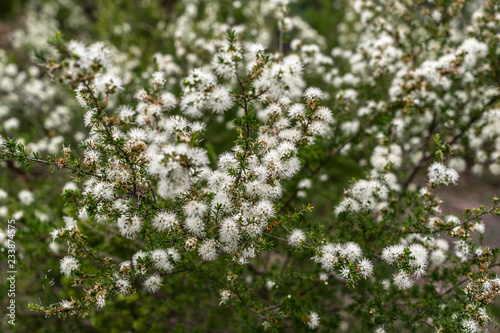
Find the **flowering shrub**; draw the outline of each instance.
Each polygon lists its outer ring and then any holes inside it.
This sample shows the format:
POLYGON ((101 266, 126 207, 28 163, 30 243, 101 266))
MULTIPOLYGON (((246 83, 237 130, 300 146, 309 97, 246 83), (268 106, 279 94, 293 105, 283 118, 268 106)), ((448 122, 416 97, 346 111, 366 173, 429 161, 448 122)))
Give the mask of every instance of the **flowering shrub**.
MULTIPOLYGON (((500 200, 492 194, 490 204, 451 212, 448 203, 458 195, 453 186, 500 175, 500 13, 497 1, 334 1, 335 9, 343 11, 338 22, 328 22, 338 33, 332 41, 300 16, 308 2, 282 0, 242 1, 181 1, 167 11, 175 14, 168 23, 159 17, 162 2, 144 1, 128 20, 104 23, 109 12, 126 13, 126 9, 106 0, 92 8, 97 29, 83 33, 89 25, 79 4, 67 0, 41 4, 45 20, 27 15, 28 26, 14 33, 11 52, 18 56, 34 45, 38 68, 28 60, 18 65, 4 52, 0 55, 2 135, 0 139, 4 189, 0 191, 0 216, 17 220, 18 259, 26 274, 57 276, 45 290, 19 291, 28 302, 23 315, 42 314, 31 323, 50 323, 46 330, 69 329, 58 317, 80 329, 156 331, 175 330, 273 331, 478 332, 496 325, 494 308, 488 307, 500 291, 496 243, 489 246, 484 218, 500 215, 500 200), (144 40, 133 25, 151 19, 150 40, 144 40), (67 8, 83 15, 58 22, 57 14, 67 8), (47 44, 38 42, 47 29, 52 33, 47 44), (14 176, 23 179, 22 189, 10 179, 14 176)), ((9 236, 4 228, 0 238, 6 248, 9 236)), ((25 277, 26 284, 39 283, 33 275, 25 277)))

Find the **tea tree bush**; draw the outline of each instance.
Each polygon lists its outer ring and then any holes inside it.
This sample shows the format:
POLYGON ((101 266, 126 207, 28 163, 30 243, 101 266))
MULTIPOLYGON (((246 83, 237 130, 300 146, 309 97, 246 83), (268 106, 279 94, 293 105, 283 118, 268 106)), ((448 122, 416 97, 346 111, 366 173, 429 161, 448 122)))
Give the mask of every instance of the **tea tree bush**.
POLYGON ((497 197, 467 209, 450 212, 450 203, 464 193, 456 186, 464 182, 485 182, 500 174, 500 14, 498 1, 326 1, 308 2, 283 0, 241 1, 105 1, 77 3, 69 0, 25 4, 25 26, 18 28, 0 58, 2 188, 0 214, 5 220, 16 219, 16 234, 5 227, 0 235, 4 253, 8 254, 9 240, 16 240, 18 324, 4 324, 5 330, 146 331, 224 331, 481 332, 498 327, 492 305, 500 288, 498 249, 486 241, 490 227, 483 220, 500 215, 500 203, 497 197))

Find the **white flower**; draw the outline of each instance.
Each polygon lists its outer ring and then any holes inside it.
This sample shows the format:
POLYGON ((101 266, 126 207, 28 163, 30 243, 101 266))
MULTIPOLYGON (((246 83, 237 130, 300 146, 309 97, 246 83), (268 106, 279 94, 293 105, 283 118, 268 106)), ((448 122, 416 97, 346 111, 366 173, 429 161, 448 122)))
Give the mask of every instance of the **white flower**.
POLYGON ((325 282, 327 281, 329 277, 327 273, 322 272, 322 273, 319 274, 319 280, 325 282))
POLYGON ((461 323, 462 328, 462 332, 469 333, 477 333, 482 332, 482 331, 479 326, 478 323, 471 319, 463 319, 461 323))
POLYGON ((94 150, 85 150, 84 153, 84 163, 88 165, 94 163, 98 162, 100 155, 100 154, 98 151, 94 150))
POLYGON ((229 299, 230 299, 232 295, 231 291, 227 290, 222 290, 220 294, 221 296, 221 301, 220 299, 219 305, 226 304, 229 299))
POLYGON ((306 99, 314 99, 321 100, 323 97, 323 93, 321 90, 321 89, 314 87, 310 87, 305 91, 304 95, 306 99))
POLYGON ((227 172, 228 171, 232 169, 237 169, 239 168, 239 164, 234 155, 234 154, 225 152, 227 153, 222 153, 219 157, 218 163, 217 164, 218 168, 227 172))
POLYGON ((254 215, 258 218, 264 219, 267 220, 267 219, 272 217, 275 215, 275 211, 273 205, 270 201, 266 200, 260 200, 254 207, 254 215))
POLYGON ((76 220, 70 217, 63 217, 64 222, 65 220, 66 225, 64 229, 65 230, 70 230, 70 231, 74 228, 78 229, 76 220))
POLYGON ((415 269, 415 273, 416 277, 420 277, 421 275, 425 274, 425 269, 427 266, 427 251, 422 245, 418 244, 412 244, 409 248, 411 256, 415 257, 414 258, 409 260, 409 263, 412 268, 415 269))
POLYGON ((449 223, 456 225, 460 224, 460 219, 456 216, 452 215, 448 215, 446 218, 446 222, 449 223))
POLYGON ((162 285, 162 281, 161 277, 157 274, 154 274, 144 281, 143 285, 147 292, 148 291, 150 293, 155 293, 159 290, 162 285))
POLYGON ((159 71, 152 73, 153 84, 155 85, 162 86, 164 85, 166 80, 165 79, 165 73, 160 71, 159 71))
POLYGON ((99 181, 94 184, 94 185, 91 189, 91 193, 96 197, 100 199, 111 200, 113 197, 113 184, 107 182, 99 181))
POLYGON ((434 20, 438 22, 440 22, 442 18, 442 14, 439 11, 435 10, 434 10, 431 15, 434 20))
POLYGON ((119 228, 122 235, 126 238, 131 239, 135 238, 136 234, 142 229, 142 222, 141 218, 137 215, 133 215, 132 217, 126 216, 122 216, 118 219, 117 224, 119 228))
POLYGON ((216 243, 215 241, 211 239, 206 239, 199 247, 199 253, 202 258, 207 261, 211 261, 215 260, 218 256, 216 243))
POLYGON ((58 236, 59 238, 59 235, 61 231, 62 230, 56 229, 54 228, 51 232, 52 243, 56 240, 58 236))
POLYGON ((74 191, 78 190, 78 185, 73 182, 68 182, 64 185, 62 193, 63 192, 65 192, 67 190, 74 191))
POLYGON ((359 211, 360 209, 360 205, 356 200, 347 197, 342 200, 337 206, 334 211, 336 215, 338 215, 345 212, 352 212, 354 213, 359 211))
POLYGON ((147 139, 147 135, 145 131, 143 129, 139 128, 132 128, 127 134, 131 141, 135 143, 144 141, 147 139))
POLYGON ((290 245, 295 247, 299 246, 305 242, 306 237, 303 231, 299 229, 294 229, 290 235, 288 239, 290 245))
MULTIPOLYGON (((116 110, 118 111, 120 120, 126 122, 130 122, 135 114, 135 111, 130 106, 126 105, 122 105, 116 110)), ((90 118, 89 120, 89 125, 90 123, 90 118)), ((92 115, 92 113, 89 114, 92 115)))
POLYGON ((220 192, 226 192, 230 187, 234 181, 234 177, 230 175, 227 173, 216 170, 211 175, 208 181, 210 189, 215 193, 220 192))
POLYGON ((390 246, 383 249, 381 258, 389 264, 392 265, 395 260, 402 254, 404 253, 404 246, 400 244, 392 246, 390 246))
POLYGON ((232 97, 230 93, 230 89, 226 87, 221 86, 217 86, 210 94, 210 98, 208 103, 208 107, 213 112, 217 114, 221 114, 226 111, 232 107, 234 102, 232 97))
POLYGON ((97 307, 101 308, 104 307, 105 303, 105 297, 103 295, 99 294, 100 295, 97 295, 96 301, 97 307))
POLYGON ((61 269, 61 273, 68 277, 72 274, 73 271, 79 269, 80 265, 80 264, 76 258, 72 256, 65 256, 60 262, 61 269))
MULTIPOLYGON (((149 254, 145 252, 141 250, 137 252, 132 256, 132 263, 134 267, 134 268, 138 269, 140 264, 139 259, 144 260, 148 255, 149 254)), ((125 265, 125 263, 122 263, 122 265, 125 265)))
POLYGON ((167 272, 172 271, 174 267, 172 263, 169 261, 168 254, 165 250, 159 249, 158 249, 151 252, 151 257, 154 262, 154 265, 156 269, 160 269, 167 272))
POLYGON ((457 171, 442 164, 438 162, 435 162, 429 167, 428 172, 429 181, 433 183, 440 184, 448 185, 451 183, 457 186, 459 175, 457 171))
POLYGON ((302 189, 311 189, 313 184, 311 179, 309 178, 304 178, 297 184, 297 188, 302 189))
POLYGON ((6 120, 3 123, 3 125, 5 130, 8 131, 12 131, 18 129, 20 125, 20 123, 18 119, 14 117, 13 117, 6 120))
POLYGON ((346 242, 340 249, 339 254, 343 256, 347 257, 350 262, 353 262, 362 256, 362 251, 359 245, 353 242, 346 242))
POLYGON ((123 279, 117 279, 115 283, 117 288, 119 289, 119 293, 123 295, 127 295, 129 293, 130 287, 131 285, 129 280, 127 279, 121 278, 123 279))
POLYGON ((319 316, 316 312, 312 311, 311 311, 308 317, 308 319, 307 323, 310 329, 316 329, 319 325, 320 321, 320 317, 319 316))
POLYGON ((401 166, 402 160, 402 150, 400 146, 392 143, 389 147, 383 146, 376 146, 370 159, 370 162, 374 168, 382 172, 386 166, 392 163, 395 169, 401 166))
POLYGON ((359 262, 359 271, 360 275, 364 278, 367 278, 373 275, 373 265, 368 259, 364 258, 359 262))
POLYGON ((115 75, 110 73, 105 73, 107 74, 98 74, 95 79, 94 83, 98 90, 103 93, 106 94, 113 90, 123 90, 122 81, 122 80, 115 75))
POLYGON ((196 216, 192 216, 194 217, 187 217, 184 223, 187 229, 188 230, 193 234, 197 236, 203 236, 204 232, 205 224, 201 218, 196 216))
POLYGON ((240 231, 237 222, 232 218, 231 217, 224 219, 221 223, 219 234, 220 232, 220 238, 221 242, 226 243, 233 243, 238 241, 240 237, 240 231))
POLYGON ((484 223, 480 222, 481 223, 475 223, 472 229, 472 231, 476 231, 480 233, 480 234, 484 234, 485 232, 485 227, 484 223))
POLYGON ((208 208, 208 207, 205 203, 196 201, 191 201, 187 203, 186 203, 184 207, 184 211, 187 217, 203 217, 204 214, 208 208))
POLYGON ((70 301, 64 300, 60 302, 61 306, 61 308, 66 309, 71 309, 73 306, 70 301))
POLYGON ((344 279, 348 280, 350 278, 351 272, 349 267, 344 265, 340 271, 339 275, 344 279))
POLYGON ((32 192, 28 190, 21 190, 18 195, 18 197, 20 201, 23 205, 29 205, 33 203, 34 201, 34 197, 32 192))
POLYGON ((161 104, 166 110, 170 110, 176 106, 177 102, 175 95, 169 92, 166 92, 161 95, 161 104))
POLYGON ((169 231, 179 224, 179 223, 174 213, 166 212, 160 212, 153 220, 152 222, 153 226, 156 230, 161 232, 165 231, 169 231))
POLYGON ((299 118, 304 117, 305 113, 306 113, 306 109, 304 105, 300 103, 295 103, 297 104, 293 104, 288 110, 288 114, 290 118, 299 118))
POLYGON ((255 56, 257 54, 265 51, 265 47, 263 45, 256 43, 252 43, 248 48, 249 53, 250 53, 255 56))
POLYGON ((129 261, 125 261, 121 263, 120 264, 120 272, 123 269, 131 267, 131 262, 129 261))
POLYGON ((441 249, 438 249, 434 251, 433 250, 430 256, 430 261, 431 259, 432 263, 438 266, 442 264, 446 261, 447 257, 445 252, 441 249))
POLYGON ((413 282, 410 278, 407 273, 402 270, 399 271, 399 272, 394 275, 394 282, 398 288, 402 290, 411 288, 413 286, 413 282))
POLYGON ((269 290, 273 289, 273 288, 276 284, 275 282, 271 280, 267 280, 266 283, 266 288, 269 290))

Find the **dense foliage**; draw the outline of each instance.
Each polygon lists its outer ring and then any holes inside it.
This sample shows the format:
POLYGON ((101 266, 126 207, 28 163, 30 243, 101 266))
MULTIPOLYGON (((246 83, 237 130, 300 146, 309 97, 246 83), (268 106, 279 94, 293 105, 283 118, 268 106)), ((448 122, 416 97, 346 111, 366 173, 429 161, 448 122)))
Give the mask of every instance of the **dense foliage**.
MULTIPOLYGON (((251 332, 258 331, 295 332, 315 330, 326 332, 480 332, 497 327, 494 298, 500 291, 498 251, 494 226, 484 220, 498 221, 500 202, 493 192, 487 200, 462 211, 451 205, 477 183, 499 185, 500 165, 500 7, 499 1, 423 0, 344 1, 256 0, 33 1, 2 3, 5 34, 0 52, 0 211, 0 248, 6 259, 15 247, 17 325, 2 322, 3 331, 146 332, 251 332), (15 219, 15 230, 7 224, 15 219)), ((2 296, 8 294, 9 280, 0 281, 2 296)), ((0 267, 8 272, 7 259, 0 267)), ((0 305, 7 308, 8 297, 0 305)))

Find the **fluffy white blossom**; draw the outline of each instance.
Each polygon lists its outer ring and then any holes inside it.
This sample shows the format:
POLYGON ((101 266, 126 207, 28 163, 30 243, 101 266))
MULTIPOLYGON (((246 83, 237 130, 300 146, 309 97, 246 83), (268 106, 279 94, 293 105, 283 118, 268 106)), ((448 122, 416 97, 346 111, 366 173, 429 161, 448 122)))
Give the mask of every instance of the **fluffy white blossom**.
POLYGON ((395 285, 400 289, 403 290, 408 289, 412 287, 414 283, 410 278, 406 272, 402 270, 401 270, 397 272, 399 273, 394 274, 394 277, 393 277, 395 285))
POLYGON ((65 309, 69 309, 73 308, 72 302, 65 300, 64 300, 60 302, 61 306, 61 308, 65 309))
POLYGON ((123 236, 130 239, 135 238, 137 234, 142 228, 142 220, 138 215, 135 215, 131 216, 122 216, 118 219, 117 224, 120 231, 123 236))
POLYGON ((29 205, 33 203, 35 199, 33 194, 31 191, 27 190, 21 190, 18 195, 18 197, 21 203, 25 205, 29 205))
POLYGON ((170 231, 178 225, 179 223, 175 214, 173 213, 165 212, 161 212, 153 219, 152 223, 155 229, 160 232, 165 231, 170 231))
POLYGON ((226 304, 231 297, 232 295, 231 291, 227 290, 222 290, 220 293, 220 300, 219 305, 221 305, 226 304))
POLYGON ((65 256, 62 260, 61 258, 60 265, 61 273, 68 277, 72 274, 72 272, 80 268, 80 264, 76 258, 72 256, 65 256))
POLYGON ((119 293, 123 295, 127 295, 130 291, 130 289, 131 285, 129 280, 125 279, 121 278, 123 279, 117 279, 115 282, 116 286, 118 289, 119 293))
POLYGON ((162 279, 158 274, 154 274, 146 279, 143 284, 144 287, 147 292, 152 293, 156 293, 160 288, 163 284, 162 279))
POLYGON ((207 238, 199 247, 199 253, 203 260, 210 261, 217 259, 218 255, 216 242, 214 240, 208 239, 207 238))
POLYGON ((295 247, 299 246, 305 242, 306 238, 305 234, 302 230, 298 229, 294 229, 290 235, 288 239, 290 245, 295 247))
POLYGON ((440 184, 448 185, 451 183, 457 186, 459 175, 457 171, 442 164, 438 162, 435 162, 429 167, 428 172, 429 181, 433 183, 440 184))
POLYGON ((312 311, 309 314, 307 324, 311 329, 315 329, 318 327, 319 327, 320 322, 320 318, 318 314, 316 312, 312 311))

